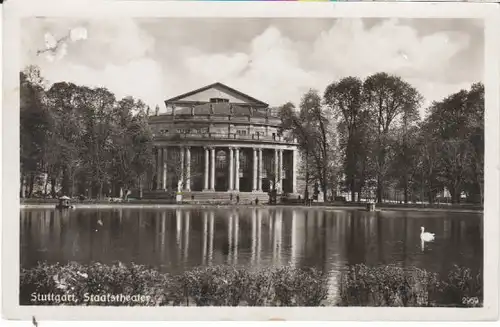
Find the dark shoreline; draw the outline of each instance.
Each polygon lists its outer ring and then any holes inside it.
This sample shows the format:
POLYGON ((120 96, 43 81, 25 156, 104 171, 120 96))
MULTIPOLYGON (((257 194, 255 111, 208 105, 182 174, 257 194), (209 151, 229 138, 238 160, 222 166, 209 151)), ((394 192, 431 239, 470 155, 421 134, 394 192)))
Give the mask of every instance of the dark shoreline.
MULTIPOLYGON (((263 204, 255 205, 251 204, 221 203, 184 203, 178 204, 168 200, 133 200, 126 202, 111 202, 102 200, 100 201, 95 200, 93 201, 75 201, 73 204, 76 209, 109 208, 234 208, 238 207, 257 208, 292 208, 313 209, 336 210, 355 210, 366 211, 365 204, 359 203, 314 203, 310 206, 298 204, 279 204, 275 205, 263 204)), ((377 211, 407 211, 426 212, 471 213, 484 214, 482 206, 472 205, 436 205, 402 204, 394 204, 385 203, 376 205, 377 211)), ((20 205, 21 209, 54 208, 57 203, 56 199, 22 199, 20 205)))

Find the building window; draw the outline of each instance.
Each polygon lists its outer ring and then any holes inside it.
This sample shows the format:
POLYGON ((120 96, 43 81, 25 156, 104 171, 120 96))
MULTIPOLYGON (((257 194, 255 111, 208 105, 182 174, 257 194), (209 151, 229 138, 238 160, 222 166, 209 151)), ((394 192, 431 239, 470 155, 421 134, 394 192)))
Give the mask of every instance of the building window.
POLYGON ((245 136, 247 135, 247 131, 245 130, 237 130, 236 133, 238 135, 245 136))
POLYGON ((210 102, 213 103, 228 103, 229 101, 229 99, 221 98, 210 98, 210 102))

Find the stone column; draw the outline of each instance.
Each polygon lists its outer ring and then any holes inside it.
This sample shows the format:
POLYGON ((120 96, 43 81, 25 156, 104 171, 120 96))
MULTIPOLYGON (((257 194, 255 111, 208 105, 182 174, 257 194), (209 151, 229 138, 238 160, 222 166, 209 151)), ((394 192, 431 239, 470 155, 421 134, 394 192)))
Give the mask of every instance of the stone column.
POLYGON ((167 154, 168 148, 166 147, 164 148, 163 149, 163 159, 162 157, 163 163, 163 189, 166 190, 168 189, 167 184, 167 154))
POLYGON ((182 145, 180 148, 180 169, 181 169, 180 176, 180 180, 182 183, 182 189, 186 188, 185 187, 185 149, 182 145))
POLYGON ((278 149, 275 149, 274 152, 274 188, 275 190, 277 185, 276 185, 279 180, 279 176, 278 175, 279 171, 278 160, 278 149))
POLYGON ((235 161, 234 182, 235 188, 234 186, 235 191, 239 192, 239 184, 240 180, 239 173, 239 148, 235 148, 235 161))
POLYGON ((210 170, 211 168, 210 177, 210 189, 211 191, 215 191, 215 148, 211 148, 210 150, 211 158, 211 165, 210 170))
POLYGON ((210 164, 209 153, 209 149, 206 147, 204 147, 205 160, 204 173, 204 191, 207 191, 209 188, 209 168, 210 164))
POLYGON ((229 165, 228 163, 229 169, 229 180, 228 191, 232 191, 233 189, 233 184, 234 186, 233 179, 234 174, 233 171, 234 164, 233 155, 233 149, 231 146, 229 149, 229 165))
POLYGON ((157 176, 156 189, 159 190, 161 189, 161 175, 162 171, 161 168, 162 152, 161 148, 157 148, 157 166, 156 164, 157 170, 157 176))
POLYGON ((190 192, 191 188, 190 190, 191 166, 191 155, 190 148, 188 145, 186 148, 186 171, 185 173, 186 177, 185 181, 186 180, 184 189, 189 192, 190 192))
POLYGON ((258 170, 257 163, 257 149, 255 148, 253 148, 253 166, 252 185, 252 190, 255 191, 257 190, 257 174, 258 170))
POLYGON ((292 165, 291 170, 292 188, 292 193, 296 193, 296 177, 297 165, 296 150, 292 150, 292 165))
POLYGON ((258 191, 261 192, 262 192, 262 186, 263 168, 263 150, 264 149, 260 148, 258 150, 258 172, 257 179, 258 177, 257 183, 258 191))

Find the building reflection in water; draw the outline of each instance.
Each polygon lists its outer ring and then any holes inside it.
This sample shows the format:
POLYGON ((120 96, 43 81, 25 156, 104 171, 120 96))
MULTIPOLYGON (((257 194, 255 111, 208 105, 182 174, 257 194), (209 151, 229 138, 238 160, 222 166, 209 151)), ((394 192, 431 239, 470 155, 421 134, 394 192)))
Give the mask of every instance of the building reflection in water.
POLYGON ((187 210, 184 210, 185 223, 184 226, 185 226, 184 231, 184 252, 183 259, 184 263, 187 263, 188 259, 189 246, 190 234, 189 236, 190 228, 191 211, 187 210))
POLYGON ((162 258, 165 258, 165 249, 166 245, 165 241, 166 237, 166 225, 167 213, 164 211, 161 216, 161 231, 160 236, 161 240, 160 249, 160 254, 162 258))
POLYGON ((274 219, 274 224, 273 247, 273 260, 277 265, 281 265, 281 259, 282 237, 282 222, 283 210, 278 208, 275 212, 274 219))
POLYGON ((117 261, 145 264, 174 274, 201 265, 234 264, 246 268, 265 267, 291 264, 295 267, 315 267, 329 275, 328 284, 334 298, 342 270, 349 265, 359 263, 371 264, 392 263, 405 267, 415 266, 439 273, 446 273, 454 264, 480 268, 482 264, 483 244, 481 216, 473 214, 460 214, 446 215, 442 213, 372 213, 352 211, 320 211, 313 209, 263 208, 239 208, 235 210, 143 209, 90 210, 84 209, 58 211, 42 209, 21 209, 21 262, 23 267, 33 267, 40 261, 46 261, 50 263, 75 261, 85 263, 97 261, 110 264, 117 261), (419 234, 421 225, 439 237, 439 242, 426 244, 425 252, 421 251, 419 234))
POLYGON ((233 264, 238 264, 238 256, 239 236, 239 211, 235 211, 234 219, 234 257, 233 264))
POLYGON ((176 224, 176 236, 177 252, 177 256, 179 259, 181 255, 182 229, 182 213, 181 209, 177 209, 175 210, 176 224))
POLYGON ((292 211, 291 216, 291 239, 290 266, 295 267, 297 263, 297 215, 296 211, 292 211))
POLYGON ((203 218, 203 226, 202 245, 202 264, 205 265, 206 265, 207 254, 207 250, 208 228, 208 214, 205 210, 202 214, 203 218))
POLYGON ((212 265, 213 259, 213 252, 214 234, 215 226, 214 219, 215 221, 214 213, 212 210, 209 215, 210 217, 209 239, 209 254, 208 261, 209 265, 212 265))
POLYGON ((231 213, 229 213, 228 222, 227 234, 228 240, 228 246, 227 257, 226 261, 230 264, 231 262, 233 245, 232 241, 233 225, 233 214, 231 213))
POLYGON ((257 210, 257 266, 260 266, 261 262, 262 242, 262 210, 257 210))
POLYGON ((255 265, 256 256, 257 242, 257 209, 253 208, 251 212, 251 265, 255 265))

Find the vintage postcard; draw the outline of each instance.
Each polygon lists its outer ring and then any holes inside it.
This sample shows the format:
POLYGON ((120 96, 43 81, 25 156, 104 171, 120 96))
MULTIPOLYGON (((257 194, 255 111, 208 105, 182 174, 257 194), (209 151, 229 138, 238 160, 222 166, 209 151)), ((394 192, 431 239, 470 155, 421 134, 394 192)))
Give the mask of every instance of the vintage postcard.
POLYGON ((3 196, 3 314, 11 319, 217 320, 224 319, 248 320, 495 320, 498 314, 499 162, 499 12, 496 4, 456 3, 264 3, 121 1, 14 1, 6 4, 4 25, 3 196))

